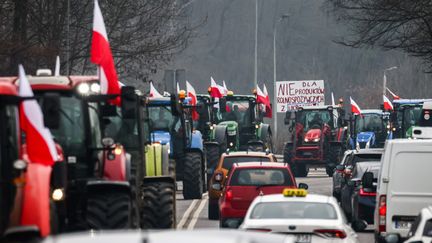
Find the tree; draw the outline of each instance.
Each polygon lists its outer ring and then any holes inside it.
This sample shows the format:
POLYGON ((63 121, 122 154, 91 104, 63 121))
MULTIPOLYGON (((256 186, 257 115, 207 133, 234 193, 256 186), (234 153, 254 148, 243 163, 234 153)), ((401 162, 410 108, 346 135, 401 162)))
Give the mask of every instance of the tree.
MULTIPOLYGON (((62 62, 62 73, 84 74, 88 73, 95 74, 95 66, 89 63, 89 53, 92 25, 94 0, 22 0, 18 1, 10 0, 4 0, 0 5, 0 75, 9 75, 16 74, 17 64, 24 63, 27 69, 33 72, 38 68, 54 66, 55 56, 60 55, 62 62), (65 70, 67 62, 69 69, 65 70)), ((119 74, 122 79, 140 79, 148 74, 151 70, 168 61, 174 53, 183 50, 194 35, 194 30, 204 22, 193 24, 188 21, 184 6, 189 3, 177 4, 175 0, 127 0, 117 1, 100 0, 111 46, 119 74)))
POLYGON ((430 69, 432 68, 432 2, 428 0, 418 0, 414 1, 398 0, 327 0, 327 6, 330 11, 336 15, 337 20, 347 24, 352 34, 346 37, 342 37, 336 42, 352 47, 375 46, 389 50, 394 49, 401 50, 413 56, 419 57, 423 59, 430 69))

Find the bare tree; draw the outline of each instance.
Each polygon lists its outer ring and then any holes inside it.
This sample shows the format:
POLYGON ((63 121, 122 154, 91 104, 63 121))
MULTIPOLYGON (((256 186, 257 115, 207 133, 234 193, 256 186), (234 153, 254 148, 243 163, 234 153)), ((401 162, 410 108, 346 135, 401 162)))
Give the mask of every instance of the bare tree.
POLYGON ((375 46, 383 48, 387 50, 396 49, 404 51, 411 55, 422 58, 431 70, 432 68, 432 2, 428 0, 418 0, 414 1, 398 0, 327 0, 327 5, 330 11, 337 15, 337 20, 347 24, 351 30, 351 35, 342 37, 336 42, 352 47, 375 46))
MULTIPOLYGON (((0 75, 16 74, 17 63, 24 63, 30 72, 44 66, 53 67, 56 55, 60 55, 63 65, 69 62, 69 72, 77 74, 84 73, 95 73, 95 67, 89 61, 91 35, 94 0, 22 0, 18 1, 10 0, 4 0, 0 5, 0 75), (68 3, 70 7, 68 15, 68 3), (69 22, 69 33, 67 26, 69 22)), ((194 24, 189 22, 184 8, 174 0, 118 0, 114 1, 100 0, 109 39, 119 74, 122 79, 143 79, 151 70, 168 61, 173 54, 184 49, 189 41, 194 35, 194 30, 201 25, 203 21, 194 24)))

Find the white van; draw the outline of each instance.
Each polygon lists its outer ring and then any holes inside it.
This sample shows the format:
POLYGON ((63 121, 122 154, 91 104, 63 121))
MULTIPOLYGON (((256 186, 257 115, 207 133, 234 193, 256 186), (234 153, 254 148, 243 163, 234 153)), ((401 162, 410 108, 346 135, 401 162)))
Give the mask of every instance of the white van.
POLYGON ((375 238, 377 242, 396 242, 406 238, 411 225, 422 208, 432 204, 432 139, 419 140, 417 139, 396 139, 394 140, 388 140, 385 146, 385 150, 381 162, 381 167, 380 174, 378 178, 377 195, 377 201, 375 209, 375 238))

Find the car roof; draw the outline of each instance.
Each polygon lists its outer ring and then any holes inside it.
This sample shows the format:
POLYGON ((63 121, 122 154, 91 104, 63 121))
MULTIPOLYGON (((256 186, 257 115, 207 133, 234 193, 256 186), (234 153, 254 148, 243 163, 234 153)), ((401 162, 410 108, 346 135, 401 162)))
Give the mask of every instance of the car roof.
POLYGON ((234 169, 237 168, 254 168, 258 167, 267 168, 287 168, 288 163, 272 162, 264 162, 266 163, 260 162, 244 162, 240 163, 234 163, 232 168, 234 169))
POLYGON ((274 155, 271 153, 268 154, 264 152, 246 151, 238 151, 236 152, 223 153, 223 156, 226 157, 240 157, 238 156, 247 157, 247 156, 254 157, 269 157, 274 155))
POLYGON ((364 149, 354 150, 354 154, 382 154, 384 153, 384 149, 382 148, 367 148, 369 149, 364 149))
POLYGON ((333 201, 332 197, 324 195, 318 194, 308 194, 304 197, 286 197, 280 193, 281 194, 277 194, 263 195, 256 199, 260 202, 285 202, 289 201, 296 202, 312 202, 325 203, 329 203, 333 201))

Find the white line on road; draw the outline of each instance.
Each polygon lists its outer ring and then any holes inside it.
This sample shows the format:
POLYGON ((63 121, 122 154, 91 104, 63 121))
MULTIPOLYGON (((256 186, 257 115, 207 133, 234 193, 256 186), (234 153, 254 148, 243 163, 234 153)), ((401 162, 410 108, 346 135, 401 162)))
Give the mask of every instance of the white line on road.
POLYGON ((180 221, 177 225, 177 229, 182 229, 182 228, 186 222, 189 217, 189 216, 191 212, 192 211, 199 200, 193 200, 192 202, 183 215, 180 221))
POLYGON ((201 201, 201 202, 197 209, 193 215, 193 217, 189 224, 187 229, 190 230, 194 228, 196 223, 197 223, 199 216, 205 205, 208 199, 208 198, 206 195, 201 201))

